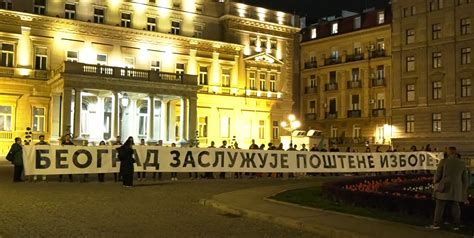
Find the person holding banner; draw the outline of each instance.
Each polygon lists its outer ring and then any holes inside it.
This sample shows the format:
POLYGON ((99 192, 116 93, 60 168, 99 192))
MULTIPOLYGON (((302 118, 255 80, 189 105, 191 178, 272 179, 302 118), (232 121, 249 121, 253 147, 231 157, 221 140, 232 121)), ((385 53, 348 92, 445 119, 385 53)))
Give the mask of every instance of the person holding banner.
MULTIPOLYGON (((98 181, 100 182, 104 182, 105 180, 105 174, 103 173, 99 173, 98 176, 98 181)), ((104 146, 106 145, 105 141, 100 141, 99 146, 104 146)))
MULTIPOLYGON (((139 181, 143 180, 144 182, 146 179, 146 173, 144 172, 137 172, 137 180, 139 181)), ((140 141, 140 146, 144 146, 146 145, 145 141, 146 140, 142 138, 140 141)))
MULTIPOLYGON (((49 145, 49 143, 45 141, 45 137, 44 135, 40 135, 39 138, 39 142, 38 142, 34 145, 49 145)), ((46 177, 47 179, 46 175, 43 175, 42 178, 43 181, 46 181, 46 177)), ((33 180, 33 181, 37 181, 37 175, 34 175, 33 180)))
MULTIPOLYGON (((61 145, 76 145, 72 142, 71 138, 71 135, 70 134, 66 134, 63 141, 62 140, 61 145)), ((68 177, 69 177, 69 181, 72 182, 73 182, 73 178, 72 174, 69 174, 68 177)), ((63 176, 62 174, 60 175, 59 176, 59 182, 63 181, 62 180, 63 176)))
MULTIPOLYGON (((178 180, 177 176, 177 172, 171 172, 171 180, 173 181, 177 181, 178 180)), ((172 143, 171 146, 172 147, 176 147, 176 143, 172 143)))
POLYGON ((120 162, 120 176, 122 176, 123 184, 124 187, 131 187, 133 186, 133 182, 134 166, 135 161, 133 157, 134 153, 132 146, 133 146, 133 137, 129 137, 125 143, 125 144, 117 148, 118 154, 118 158, 120 162))
MULTIPOLYGON (((20 137, 16 137, 15 139, 15 143, 13 143, 10 149, 9 154, 10 155, 11 154, 12 155, 11 160, 9 159, 14 166, 13 181, 14 182, 23 182, 22 178, 23 166, 23 154, 22 141, 20 137)), ((8 158, 10 156, 7 156, 7 160, 8 158)))

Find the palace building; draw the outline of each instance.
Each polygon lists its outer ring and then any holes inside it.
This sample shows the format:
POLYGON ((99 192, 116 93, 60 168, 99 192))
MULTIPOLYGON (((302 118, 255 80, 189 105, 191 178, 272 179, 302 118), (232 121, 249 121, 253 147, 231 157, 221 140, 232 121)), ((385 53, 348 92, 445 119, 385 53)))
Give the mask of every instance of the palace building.
POLYGON ((394 142, 402 147, 413 145, 420 147, 429 143, 440 151, 446 146, 456 146, 463 151, 473 151, 474 137, 474 132, 471 127, 471 123, 474 110, 474 98, 471 87, 474 74, 474 64, 471 60, 471 50, 474 46, 474 36, 471 25, 474 18, 474 2, 470 0, 420 0, 416 1, 402 0, 393 0, 392 4, 393 16, 393 78, 398 80, 392 80, 392 114, 394 127, 399 128, 394 135, 394 142))
POLYGON ((293 104, 293 81, 298 75, 299 58, 294 56, 299 44, 299 20, 297 16, 225 0, 93 0, 89 1, 67 0, 28 0, 22 1, 0 0, 0 153, 5 154, 16 136, 25 137, 26 128, 31 128, 33 143, 41 133, 54 142, 64 134, 71 133, 76 140, 85 140, 96 143, 102 140, 113 140, 115 136, 142 138, 152 143, 161 139, 167 143, 199 139, 202 147, 214 140, 218 146, 222 140, 235 141, 246 147, 254 138, 257 143, 279 142, 280 131, 279 124, 291 112, 293 104))
POLYGON ((302 31, 301 58, 300 111, 304 118, 304 126, 313 129, 322 131, 326 136, 331 138, 330 143, 351 146, 370 144, 389 144, 392 136, 391 107, 391 93, 389 86, 392 80, 391 75, 392 68, 391 55, 391 9, 369 9, 360 14, 345 11, 338 17, 330 17, 322 19, 317 23, 307 27, 302 31))

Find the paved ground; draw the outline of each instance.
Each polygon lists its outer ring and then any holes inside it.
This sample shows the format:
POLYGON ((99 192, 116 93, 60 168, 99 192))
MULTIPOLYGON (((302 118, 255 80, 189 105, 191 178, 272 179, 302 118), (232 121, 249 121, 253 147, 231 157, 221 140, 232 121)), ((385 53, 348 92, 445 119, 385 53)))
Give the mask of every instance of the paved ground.
MULTIPOLYGON (((316 237, 312 234, 261 221, 229 215, 220 215, 214 210, 198 204, 200 199, 210 198, 217 194, 254 187, 306 182, 308 181, 267 179, 219 180, 181 180, 173 183, 167 179, 162 182, 148 181, 130 189, 122 188, 119 184, 112 182, 101 184, 96 182, 82 183, 77 182, 71 183, 67 182, 29 183, 12 184, 11 179, 12 167, 0 162, 0 237, 147 237, 303 237, 316 237)), ((109 176, 108 181, 114 180, 109 176)))

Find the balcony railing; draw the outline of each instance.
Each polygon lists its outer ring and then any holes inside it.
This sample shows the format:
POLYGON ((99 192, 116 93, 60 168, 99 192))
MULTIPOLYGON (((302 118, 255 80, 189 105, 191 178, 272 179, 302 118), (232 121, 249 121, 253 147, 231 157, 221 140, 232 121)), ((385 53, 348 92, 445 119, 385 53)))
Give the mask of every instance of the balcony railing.
POLYGON ((364 59, 364 55, 362 54, 355 54, 351 55, 347 55, 346 58, 346 62, 351 62, 355 61, 362 60, 364 59))
POLYGON ((305 93, 308 94, 312 94, 317 93, 317 87, 305 87, 305 93))
POLYGON ((7 77, 16 77, 23 78, 36 79, 47 80, 49 77, 49 71, 47 70, 26 69, 23 68, 5 67, 0 67, 0 76, 7 77))
POLYGON ((64 62, 64 65, 55 70, 54 73, 57 74, 61 72, 68 74, 74 74, 89 75, 101 77, 109 77, 126 79, 146 81, 162 82, 167 83, 174 83, 192 85, 197 85, 197 76, 177 73, 171 73, 149 70, 145 70, 129 68, 124 68, 111 66, 97 65, 88 64, 73 62, 64 62))
POLYGON ((386 56, 385 51, 384 49, 378 49, 370 52, 370 56, 371 58, 384 57, 386 56))
POLYGON ((347 117, 350 118, 360 118, 361 116, 361 110, 348 110, 347 113, 347 117))
POLYGON ((372 87, 381 86, 385 86, 385 78, 373 78, 372 81, 372 87))
POLYGON ((315 62, 308 62, 304 63, 304 69, 310 69, 317 68, 317 62, 313 61, 315 62))
POLYGON ((316 120, 316 113, 306 113, 305 118, 307 121, 316 120))
POLYGON ((325 65, 332 65, 341 63, 341 58, 329 58, 325 59, 325 65))
POLYGON ((330 84, 325 84, 325 91, 331 91, 338 90, 338 84, 336 83, 328 83, 330 84))
POLYGON ((361 81, 347 81, 347 88, 351 89, 354 88, 361 88, 362 86, 362 85, 361 81))
POLYGON ((0 140, 9 140, 9 141, 13 139, 13 133, 10 131, 0 131, 0 140))
POLYGON ((375 117, 381 117, 385 116, 385 112, 386 112, 385 108, 381 108, 377 109, 373 109, 372 112, 372 116, 375 117))
POLYGON ((337 117, 337 112, 326 112, 326 119, 336 119, 337 117))

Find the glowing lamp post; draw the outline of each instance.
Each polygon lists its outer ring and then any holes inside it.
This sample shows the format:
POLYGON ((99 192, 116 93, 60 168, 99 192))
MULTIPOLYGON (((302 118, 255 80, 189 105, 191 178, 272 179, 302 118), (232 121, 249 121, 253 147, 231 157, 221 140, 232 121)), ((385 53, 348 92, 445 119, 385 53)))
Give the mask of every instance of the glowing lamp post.
POLYGON ((292 137, 293 132, 301 126, 301 124, 292 113, 288 118, 289 122, 283 121, 281 123, 281 127, 290 132, 290 147, 293 146, 292 137))

